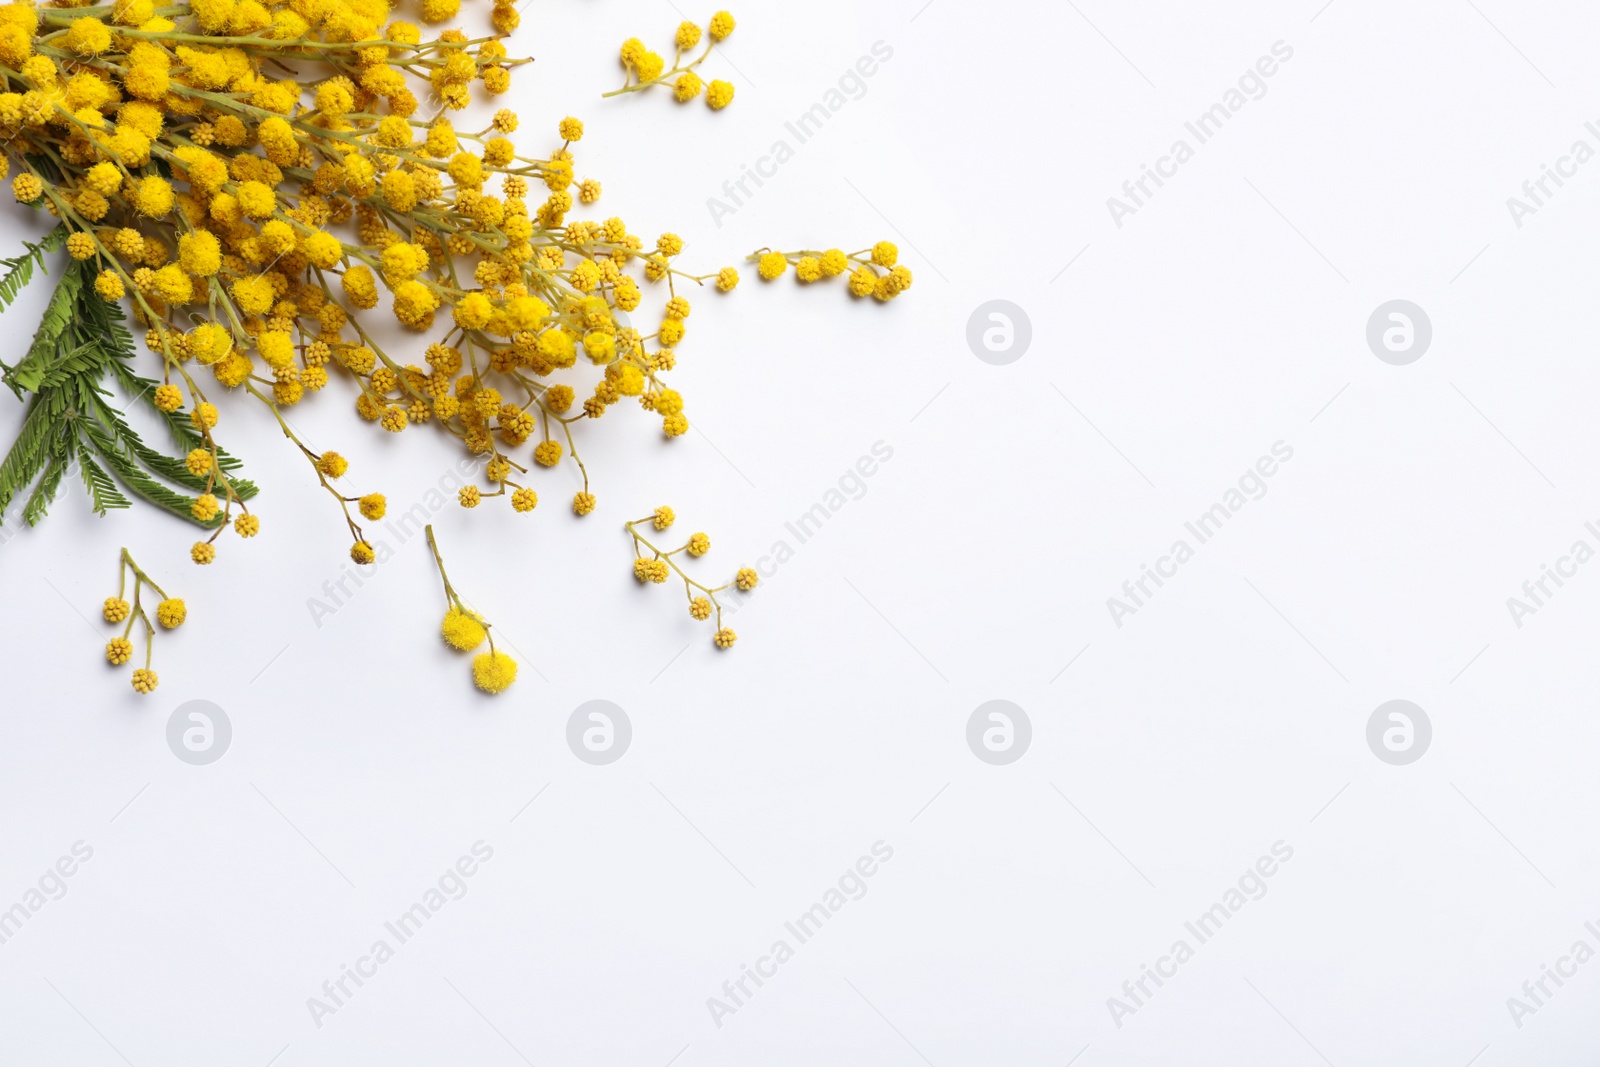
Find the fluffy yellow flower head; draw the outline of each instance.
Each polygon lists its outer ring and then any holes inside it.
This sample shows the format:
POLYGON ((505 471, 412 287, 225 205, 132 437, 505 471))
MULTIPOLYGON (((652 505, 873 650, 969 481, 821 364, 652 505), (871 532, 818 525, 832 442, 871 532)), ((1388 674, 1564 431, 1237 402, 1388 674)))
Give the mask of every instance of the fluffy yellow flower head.
POLYGON ((151 175, 143 178, 139 181, 136 202, 137 209, 141 214, 154 218, 164 217, 171 209, 175 200, 171 184, 161 176, 151 175))
POLYGON ((786 272, 788 265, 786 257, 780 253, 766 253, 760 257, 758 264, 758 274, 764 280, 774 280, 786 272))
POLYGON ((452 607, 444 615, 441 625, 441 634, 446 643, 460 651, 469 651, 479 646, 487 638, 487 631, 481 618, 475 614, 452 607))
POLYGON ((476 685, 486 693, 495 694, 503 691, 515 681, 518 667, 516 661, 508 654, 501 652, 484 652, 475 657, 473 664, 473 676, 476 685))
POLYGON ((181 598, 168 598, 159 603, 157 609, 157 619, 162 626, 168 629, 172 629, 181 625, 186 619, 187 615, 186 604, 181 598))
POLYGON ((221 246, 216 236, 204 229, 179 236, 179 262, 184 271, 195 276, 208 277, 217 273, 221 266, 221 246))
POLYGON ((66 41, 67 47, 81 56, 94 56, 106 51, 111 47, 112 40, 110 30, 98 18, 82 17, 73 21, 67 32, 66 41))

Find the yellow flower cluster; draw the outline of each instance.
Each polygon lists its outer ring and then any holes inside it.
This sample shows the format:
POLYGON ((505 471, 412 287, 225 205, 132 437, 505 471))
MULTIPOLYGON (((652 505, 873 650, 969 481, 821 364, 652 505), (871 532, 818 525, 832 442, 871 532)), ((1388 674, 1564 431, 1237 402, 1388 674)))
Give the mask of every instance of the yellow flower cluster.
POLYGON ((798 282, 806 284, 848 273, 847 289, 851 296, 858 298, 870 296, 882 302, 893 299, 912 286, 912 271, 898 263, 898 247, 891 242, 881 241, 870 248, 848 254, 840 250, 784 252, 761 248, 747 258, 756 263, 759 277, 768 283, 782 276, 793 264, 798 282))
MULTIPOLYGON (((456 125, 475 93, 504 94, 518 65, 502 41, 520 22, 513 0, 491 0, 482 37, 452 27, 426 33, 391 9, 391 0, 131 0, 57 0, 42 8, 22 0, 0 4, 0 182, 9 177, 15 200, 61 220, 65 248, 103 301, 127 301, 163 371, 150 400, 162 414, 189 421, 201 441, 173 470, 205 490, 184 509, 215 531, 190 549, 195 563, 212 563, 223 527, 252 538, 262 527, 229 474, 236 462, 217 446, 220 395, 248 396, 266 407, 343 511, 357 564, 376 559, 359 523, 384 517, 382 493, 348 494, 336 485, 350 466, 340 454, 309 449, 284 413, 341 377, 360 419, 392 434, 423 424, 482 458, 486 484, 461 490, 463 508, 505 495, 516 513, 535 510, 539 494, 523 481, 532 467, 554 468, 570 457, 583 480, 570 505, 579 517, 597 509, 572 427, 630 399, 656 418, 668 439, 688 432, 683 396, 663 382, 685 337, 692 304, 676 290, 687 281, 728 293, 740 282, 733 266, 699 276, 677 268, 685 241, 670 231, 646 240, 618 216, 574 217, 601 199, 601 182, 577 175, 573 150, 585 131, 576 117, 558 123, 555 142, 532 152, 513 143, 519 115, 501 107, 480 130, 456 125), (387 314, 418 337, 413 355, 385 352, 366 313, 387 314), (652 286, 655 328, 631 325, 652 286)), ((620 50, 628 78, 611 96, 666 85, 682 103, 702 97, 717 111, 733 100, 732 84, 702 81, 697 69, 736 26, 726 11, 675 30, 673 65, 632 38, 620 50)), ((752 258, 767 281, 794 265, 803 282, 848 272, 851 293, 889 300, 911 284, 887 242, 857 254, 763 251, 752 258)), ((715 594, 678 571, 676 553, 704 556, 711 541, 702 533, 635 569, 644 581, 683 575, 695 619, 718 615, 718 647, 732 645, 715 594)), ((517 664, 494 649, 487 625, 460 607, 445 584, 457 616, 444 630, 466 642, 481 625, 491 648, 473 664, 478 685, 494 693, 511 684, 517 664)), ((418 0, 420 23, 439 24, 460 16, 461 0, 418 0)), ((127 632, 107 649, 113 663, 132 658, 127 632)), ((135 687, 154 688, 148 650, 135 687)))
MULTIPOLYGON (((629 397, 658 418, 668 438, 687 432, 683 398, 659 377, 674 366, 690 304, 675 292, 678 280, 726 282, 732 271, 696 277, 674 267, 684 241, 669 232, 648 244, 620 218, 570 220, 574 207, 599 200, 600 182, 575 177, 571 145, 584 135, 577 118, 559 123, 560 146, 543 155, 520 154, 510 138, 520 120, 504 108, 481 130, 457 129, 449 114, 468 105, 474 83, 492 96, 505 91, 516 64, 500 41, 519 21, 511 3, 494 0, 489 38, 449 29, 428 40, 414 23, 390 19, 389 0, 200 0, 154 9, 150 0, 120 0, 104 9, 0 4, 0 73, 13 91, 0 93, 1 178, 16 164, 13 194, 67 223, 69 254, 98 268, 95 290, 107 301, 128 298, 165 370, 154 401, 164 412, 187 414, 204 441, 185 463, 207 486, 191 510, 198 521, 224 520, 191 554, 209 564, 223 524, 248 538, 261 528, 217 462, 217 410, 200 375, 266 403, 344 509, 356 562, 371 562, 372 551, 321 458, 302 444, 281 413, 345 373, 359 389, 355 412, 388 432, 430 422, 485 459, 490 488, 463 494, 464 506, 505 494, 519 513, 538 504, 513 451, 530 444, 533 463, 550 468, 570 454, 584 475, 573 511, 585 515, 595 506, 570 428, 629 397), (419 364, 389 356, 361 320, 381 303, 412 332, 444 327, 419 364), (624 324, 650 284, 665 283, 662 324, 648 334, 624 324), (602 370, 586 396, 558 376, 580 359, 602 370)), ((456 17, 460 0, 421 0, 423 22, 456 17)), ((708 35, 725 38, 733 20, 719 14, 708 35)))
POLYGON ((431 524, 425 527, 426 536, 442 579, 448 607, 440 625, 440 633, 446 644, 458 651, 469 652, 488 642, 489 650, 474 657, 472 671, 475 684, 486 693, 495 694, 507 689, 516 679, 518 664, 510 655, 495 649, 490 623, 465 605, 449 582, 431 524))
POLYGON ((722 625, 722 605, 716 595, 730 589, 748 592, 756 587, 759 577, 753 568, 739 568, 733 580, 713 588, 695 581, 682 568, 675 557, 685 553, 696 558, 706 555, 711 547, 710 537, 704 532, 693 533, 685 543, 673 549, 657 548, 638 528, 647 525, 657 531, 665 531, 675 523, 676 516, 672 508, 661 505, 649 516, 626 523, 625 527, 634 541, 633 575, 640 584, 663 584, 675 573, 684 583, 690 616, 697 621, 703 621, 715 614, 717 628, 712 641, 718 649, 730 649, 738 637, 733 630, 722 625))
POLYGON ((187 608, 183 599, 168 597, 133 560, 127 549, 123 548, 120 555, 119 590, 117 596, 106 598, 102 605, 102 617, 109 624, 127 623, 121 635, 110 639, 105 648, 106 660, 114 666, 126 665, 133 657, 132 631, 136 621, 143 623, 146 649, 143 667, 134 670, 131 680, 134 690, 146 695, 157 687, 159 678, 151 668, 155 628, 141 601, 146 586, 161 598, 155 609, 156 620, 163 629, 175 629, 187 620, 187 608), (135 577, 132 604, 126 598, 126 582, 130 573, 135 577))
POLYGON ((687 103, 700 97, 703 90, 706 103, 713 111, 720 111, 733 101, 735 87, 727 81, 716 80, 706 83, 695 70, 709 55, 714 45, 726 39, 735 29, 735 20, 728 11, 719 11, 710 20, 704 32, 698 24, 688 21, 681 22, 674 34, 675 59, 671 69, 666 68, 663 56, 649 49, 637 38, 628 38, 620 48, 620 61, 626 72, 625 85, 601 96, 610 97, 660 86, 670 89, 678 103, 687 103), (703 36, 706 46, 695 59, 685 61, 700 43, 703 36))

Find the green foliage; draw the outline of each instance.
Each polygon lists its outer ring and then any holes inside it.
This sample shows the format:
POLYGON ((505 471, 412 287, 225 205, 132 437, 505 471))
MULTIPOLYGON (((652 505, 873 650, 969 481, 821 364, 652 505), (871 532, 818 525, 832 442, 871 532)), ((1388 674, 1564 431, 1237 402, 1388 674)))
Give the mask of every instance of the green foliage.
MULTIPOLYGON (((56 286, 26 355, 14 366, 1 365, 0 379, 29 404, 21 429, 0 464, 0 523, 13 499, 31 487, 21 516, 30 527, 43 518, 69 467, 75 463, 96 514, 131 506, 126 491, 208 530, 220 524, 220 517, 201 524, 190 513, 194 495, 205 491, 205 479, 189 473, 182 456, 204 440, 184 415, 159 411, 152 400, 157 383, 132 371, 133 340, 119 307, 100 298, 93 290, 95 270, 89 262, 72 262, 56 286), (112 404, 108 379, 161 418, 180 454, 173 456, 147 445, 112 404)), ((44 264, 44 255, 63 246, 67 230, 60 226, 38 243, 28 243, 25 255, 0 262, 9 271, 0 281, 0 308, 6 307, 44 264)), ((251 499, 257 488, 234 474, 241 461, 219 450, 217 461, 242 499, 251 499)))
POLYGON ((59 224, 38 243, 24 242, 25 255, 9 259, 0 259, 0 265, 6 268, 7 273, 0 280, 0 310, 9 307, 17 295, 32 279, 36 269, 43 269, 45 265, 44 257, 45 253, 57 251, 64 245, 68 234, 65 224, 59 224))

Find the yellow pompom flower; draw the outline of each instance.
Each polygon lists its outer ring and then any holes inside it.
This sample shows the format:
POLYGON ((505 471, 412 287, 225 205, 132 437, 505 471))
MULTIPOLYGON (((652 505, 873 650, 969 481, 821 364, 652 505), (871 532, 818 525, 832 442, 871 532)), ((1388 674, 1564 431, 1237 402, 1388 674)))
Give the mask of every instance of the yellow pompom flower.
POLYGON ((217 273, 221 266, 221 246, 216 236, 208 231, 201 230, 178 237, 179 264, 187 273, 201 277, 208 277, 217 273))
POLYGON ((275 293, 270 280, 264 276, 255 276, 237 279, 229 288, 240 309, 251 315, 261 315, 269 311, 274 301, 275 293))
POLYGON ((456 17, 460 10, 460 0, 423 0, 421 8, 421 14, 424 21, 430 23, 437 23, 456 17))
POLYGON ((19 68, 32 52, 32 41, 30 32, 15 24, 0 25, 0 62, 14 69, 19 68))
POLYGON ((268 365, 275 369, 287 368, 293 365, 294 357, 294 346, 291 336, 285 331, 270 330, 260 333, 256 340, 257 350, 268 365))
POLYGON ((518 667, 516 662, 510 655, 500 652, 484 652, 475 657, 473 663, 473 675, 476 686, 487 693, 494 694, 502 692, 515 681, 518 667))
POLYGON ((633 569, 634 577, 641 583, 664 583, 670 575, 668 564, 661 559, 639 557, 635 559, 633 569))
POLYGON ((736 23, 734 17, 725 9, 714 14, 709 25, 709 33, 713 40, 719 42, 726 39, 734 31, 736 23))
POLYGON ((40 179, 32 173, 19 174, 13 181, 12 186, 15 198, 21 203, 32 203, 42 195, 43 185, 40 179))
POLYGON ((325 270, 336 266, 343 255, 343 245, 337 236, 323 231, 319 231, 304 237, 302 244, 302 250, 311 264, 325 270))
POLYGON ((81 56, 89 57, 97 55, 111 48, 112 39, 110 29, 97 18, 81 17, 71 23, 66 36, 67 47, 81 56))
POLYGON ((659 77, 665 65, 663 57, 654 52, 646 51, 638 57, 635 66, 636 71, 641 82, 649 82, 659 77))
POLYGON ((758 262, 758 273, 761 278, 768 281, 776 279, 786 272, 788 265, 787 259, 782 253, 769 252, 761 256, 758 262))
POLYGON ((444 615, 441 625, 441 634, 446 643, 458 650, 469 651, 479 646, 486 639, 487 631, 480 616, 452 606, 444 615))
POLYGON ((721 110, 731 103, 735 94, 735 87, 729 82, 720 79, 711 81, 706 91, 706 98, 708 106, 713 110, 721 110))
POLYGON ((172 208, 175 198, 171 185, 166 179, 155 175, 149 175, 140 180, 135 202, 138 211, 145 216, 156 218, 164 217, 172 208))
POLYGON ((131 607, 127 601, 120 597, 110 597, 105 599, 102 610, 103 618, 109 623, 119 623, 127 619, 131 611, 131 607))
POLYGON ((877 275, 870 267, 862 265, 851 274, 848 285, 849 291, 855 297, 864 297, 873 293, 877 285, 877 275))
POLYGON ((154 272, 152 288, 155 293, 170 304, 180 304, 187 303, 193 295, 193 284, 190 278, 179 265, 169 264, 154 272))
POLYGON ((251 180, 240 184, 237 195, 240 208, 245 215, 254 219, 262 219, 270 217, 276 209, 276 198, 271 188, 263 182, 251 180))
POLYGON ((186 620, 187 614, 186 603, 180 598, 168 598, 161 601, 157 607, 157 620, 164 628, 171 629, 178 627, 186 620))
POLYGON ((464 329, 480 329, 487 325, 494 310, 493 306, 487 297, 481 292, 473 292, 465 295, 457 304, 453 313, 455 322, 464 329))
POLYGON ((208 365, 213 364, 227 357, 232 350, 233 340, 227 328, 218 323, 208 322, 197 326, 188 337, 188 346, 190 354, 200 363, 208 365))
POLYGON ((85 185, 104 196, 112 195, 120 189, 122 182, 122 174, 116 165, 108 162, 102 162, 91 167, 85 176, 85 185))
POLYGON ((345 295, 356 308, 369 309, 377 305, 378 297, 375 279, 371 269, 363 265, 357 265, 346 270, 341 277, 341 287, 345 295))
POLYGON ((394 170, 385 174, 380 183, 380 191, 386 203, 395 210, 401 212, 410 212, 417 202, 416 182, 408 172, 400 170, 394 170))

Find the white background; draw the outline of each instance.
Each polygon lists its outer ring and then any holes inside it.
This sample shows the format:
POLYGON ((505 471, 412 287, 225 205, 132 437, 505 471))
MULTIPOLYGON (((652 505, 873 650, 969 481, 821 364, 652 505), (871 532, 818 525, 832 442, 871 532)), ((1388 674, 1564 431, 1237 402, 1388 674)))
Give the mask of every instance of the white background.
MULTIPOLYGON (((683 262, 712 270, 759 247, 899 244, 916 286, 888 307, 792 282, 698 295, 675 377, 697 431, 663 444, 653 420, 623 407, 582 433, 601 509, 575 520, 572 467, 537 473, 538 511, 444 509, 435 520, 455 580, 524 664, 515 687, 489 700, 435 635, 441 602, 425 544, 414 537, 320 628, 308 603, 349 568, 338 514, 257 405, 224 404, 224 440, 263 487, 259 539, 224 538, 213 567, 188 563, 189 527, 145 508, 96 520, 73 483, 36 531, 7 518, 0 571, 6 697, 0 755, 0 908, 11 906, 79 839, 95 855, 0 951, 0 1060, 44 1064, 907 1064, 1580 1064, 1600 1049, 1600 963, 1590 963, 1518 1028, 1506 1003, 1599 920, 1594 640, 1600 566, 1585 568, 1519 628, 1505 603, 1600 518, 1593 327, 1600 164, 1593 161, 1518 229, 1505 204, 1596 120, 1595 13, 1576 3, 1451 0, 1199 4, 831 2, 753 6, 707 73, 734 81, 738 99, 720 115, 658 95, 600 101, 627 35, 664 49, 679 15, 668 2, 540 0, 514 39, 522 146, 545 152, 566 113, 588 122, 576 169, 606 183, 595 214, 687 238, 683 262), (622 523, 661 503, 715 540, 702 569, 718 578, 788 540, 796 552, 737 614, 738 647, 719 654, 670 589, 635 585, 622 523), (190 606, 190 622, 157 642, 161 689, 141 699, 100 656, 121 544, 190 606), (1256 499, 1120 629, 1105 605, 1278 440, 1295 451, 1256 499), (1145 207, 1116 227, 1105 203, 1281 39, 1294 57, 1145 207), (306 1005, 479 839, 495 850, 469 885, 319 1028, 306 1005), (706 1005, 880 839, 894 858, 720 1028, 706 1005), (747 204, 717 226, 706 206, 880 39, 894 56, 747 204), (1106 1006, 1279 840, 1294 858, 1120 1028, 1106 1006), (633 722, 632 748, 611 766, 583 764, 566 745, 567 717, 589 699, 614 700, 633 722), (221 762, 194 768, 167 749, 167 716, 191 698, 224 707, 235 735, 221 762), (1366 347, 1367 316, 1396 297, 1425 308, 1435 339, 1418 363, 1390 367, 1366 347), (1367 717, 1395 697, 1426 709, 1434 741, 1418 763, 1390 767, 1366 746, 1367 717), (974 708, 999 697, 1026 709, 1032 747, 1009 767, 981 763, 964 738, 974 708), (1009 366, 981 363, 965 341, 969 315, 990 298, 1026 309, 1032 346, 1009 366), (880 440, 894 457, 804 546, 784 530, 880 440)), ((458 453, 426 426, 394 438, 354 419, 341 381, 292 413, 311 443, 351 456, 350 492, 380 490, 402 511, 451 470, 458 453)), ((30 334, 42 286, 6 317, 13 338, 30 334)))

